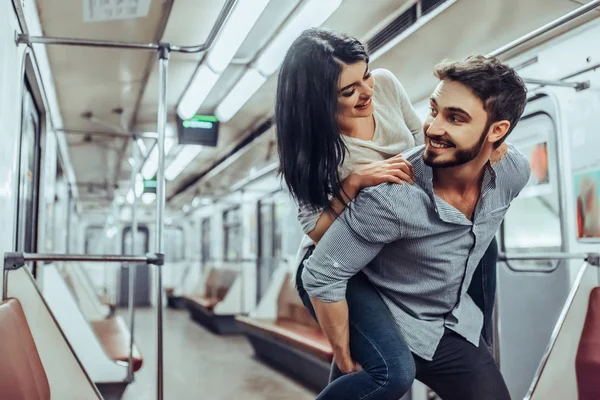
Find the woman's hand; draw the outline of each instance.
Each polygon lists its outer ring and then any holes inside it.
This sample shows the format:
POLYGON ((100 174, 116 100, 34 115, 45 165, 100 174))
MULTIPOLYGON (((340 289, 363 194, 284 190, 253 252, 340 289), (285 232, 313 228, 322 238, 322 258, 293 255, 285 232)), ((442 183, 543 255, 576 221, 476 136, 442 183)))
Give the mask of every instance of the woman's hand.
POLYGON ((397 183, 399 184, 403 182, 414 183, 414 179, 413 166, 399 154, 386 160, 373 162, 357 169, 348 176, 347 180, 350 185, 360 190, 366 187, 375 186, 386 182, 397 183))
POLYGON ((362 369, 360 365, 351 359, 349 350, 345 352, 341 352, 334 354, 334 360, 340 370, 343 374, 348 374, 359 371, 362 369))

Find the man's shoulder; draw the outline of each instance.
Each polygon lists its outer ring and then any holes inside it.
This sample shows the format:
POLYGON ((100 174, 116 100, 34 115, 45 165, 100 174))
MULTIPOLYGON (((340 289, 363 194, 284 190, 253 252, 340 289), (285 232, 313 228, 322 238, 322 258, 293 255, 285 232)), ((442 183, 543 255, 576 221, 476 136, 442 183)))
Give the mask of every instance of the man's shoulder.
POLYGON ((424 144, 409 149, 403 152, 402 151, 402 156, 414 166, 419 166, 423 165, 423 153, 425 148, 424 144))
POLYGON ((501 184, 512 191, 520 192, 530 179, 530 164, 528 158, 511 143, 507 143, 507 149, 506 153, 493 167, 494 170, 501 184))

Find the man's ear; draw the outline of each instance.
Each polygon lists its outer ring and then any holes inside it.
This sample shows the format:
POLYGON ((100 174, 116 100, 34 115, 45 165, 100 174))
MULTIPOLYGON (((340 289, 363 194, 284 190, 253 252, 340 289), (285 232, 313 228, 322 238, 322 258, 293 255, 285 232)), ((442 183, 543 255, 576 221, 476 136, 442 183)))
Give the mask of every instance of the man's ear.
POLYGON ((508 120, 501 120, 503 121, 498 121, 492 124, 490 128, 487 140, 491 143, 495 143, 504 138, 507 134, 509 130, 511 125, 508 120))

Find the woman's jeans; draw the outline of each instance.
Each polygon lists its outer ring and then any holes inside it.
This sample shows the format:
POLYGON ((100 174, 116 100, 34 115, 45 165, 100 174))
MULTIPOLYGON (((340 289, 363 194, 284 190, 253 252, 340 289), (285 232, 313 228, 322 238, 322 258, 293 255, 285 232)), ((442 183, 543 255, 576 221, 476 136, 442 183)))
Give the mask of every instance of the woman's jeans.
MULTIPOLYGON (((332 399, 384 399, 398 400, 409 390, 415 377, 415 365, 413 357, 389 310, 364 273, 360 272, 348 281, 346 296, 349 312, 350 338, 350 349, 353 360, 359 363, 363 370, 349 374, 342 375, 334 361, 331 371, 330 384, 318 395, 317 400, 332 399)), ((483 338, 491 347, 492 327, 492 314, 496 284, 497 243, 494 238, 476 270, 468 293, 484 314, 483 338)), ((297 290, 304 304, 315 319, 317 319, 308 295, 304 289, 301 278, 303 262, 298 269, 296 277, 297 290)), ((305 256, 303 261, 309 257, 312 252, 312 247, 305 256)))

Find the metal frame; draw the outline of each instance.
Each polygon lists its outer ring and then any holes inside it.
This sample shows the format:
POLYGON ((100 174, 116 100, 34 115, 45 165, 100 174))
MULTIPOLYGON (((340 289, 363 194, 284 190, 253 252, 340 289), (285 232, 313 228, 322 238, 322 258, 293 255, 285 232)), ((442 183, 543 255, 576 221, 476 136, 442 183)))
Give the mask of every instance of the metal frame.
POLYGON ((523 400, 530 400, 534 393, 549 358, 564 324, 568 313, 571 307, 586 271, 589 264, 598 267, 599 257, 599 253, 590 253, 594 255, 592 259, 595 263, 595 265, 588 261, 584 262, 580 268, 578 273, 569 293, 562 310, 554 327, 547 347, 543 355, 533 378, 530 386, 523 400))
POLYGON ((498 57, 504 55, 509 52, 532 40, 537 38, 593 10, 600 7, 600 0, 594 0, 549 23, 503 46, 488 54, 488 57, 498 57))
POLYGON ((544 80, 532 78, 521 78, 525 83, 542 85, 543 86, 550 86, 569 87, 579 91, 587 89, 591 86, 589 81, 579 82, 564 82, 560 80, 544 80))
POLYGON ((512 254, 502 253, 501 252, 498 257, 498 261, 504 262, 509 261, 521 261, 552 260, 571 260, 582 259, 589 264, 593 266, 600 267, 600 253, 565 253, 561 252, 553 253, 544 253, 512 254))
POLYGON ((534 253, 523 255, 509 255, 505 253, 500 253, 498 257, 498 261, 525 260, 568 260, 583 259, 584 261, 571 288, 562 310, 555 325, 548 344, 536 371, 524 400, 530 400, 540 379, 560 332, 562 328, 588 266, 593 266, 598 268, 600 280, 600 253, 534 253))
MULTIPOLYGON (((61 255, 26 254, 6 253, 5 258, 5 274, 11 269, 19 268, 27 261, 80 261, 103 262, 111 261, 120 262, 144 262, 157 265, 157 399, 162 400, 164 396, 163 373, 163 327, 162 304, 162 271, 160 267, 164 263, 163 244, 165 200, 164 159, 165 130, 167 117, 166 111, 168 63, 170 52, 189 53, 199 53, 209 49, 236 4, 236 0, 227 0, 224 5, 205 43, 194 46, 179 46, 161 42, 144 43, 68 38, 31 36, 26 34, 15 33, 15 40, 17 44, 24 44, 28 46, 34 44, 78 46, 153 51, 157 51, 159 62, 158 135, 159 157, 157 176, 157 216, 156 253, 145 256, 109 256, 61 255)), ((600 0, 594 0, 564 16, 492 52, 489 56, 499 56, 504 54, 600 6, 600 0)), ((5 279, 4 289, 8 281, 5 279)), ((15 7, 18 13, 20 7, 15 7)))
MULTIPOLYGON (((70 261, 148 263, 157 266, 157 277, 156 281, 157 301, 157 399, 162 400, 164 396, 163 369, 163 326, 162 303, 163 299, 162 286, 162 266, 164 262, 164 224, 165 202, 166 197, 164 171, 165 163, 165 133, 167 118, 167 84, 169 56, 171 52, 188 53, 199 53, 209 49, 235 6, 237 0, 226 0, 220 13, 205 42, 195 46, 179 46, 161 42, 145 43, 68 38, 31 36, 27 34, 14 33, 17 45, 24 44, 30 47, 34 44, 78 46, 121 49, 154 51, 158 53, 159 73, 158 124, 158 143, 159 155, 157 175, 156 228, 156 253, 145 256, 118 256, 56 255, 7 253, 5 257, 4 272, 6 278, 9 270, 22 267, 26 261, 70 261)), ((130 324, 133 324, 134 317, 130 315, 130 324)), ((2 286, 7 287, 7 278, 2 286)), ((133 332, 130 333, 133 341, 133 332)))

